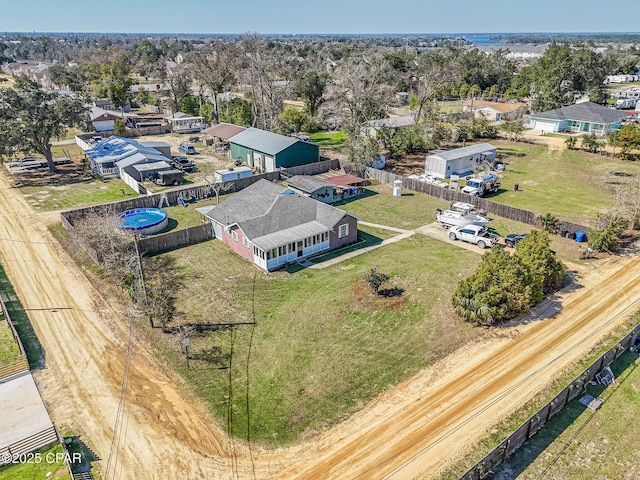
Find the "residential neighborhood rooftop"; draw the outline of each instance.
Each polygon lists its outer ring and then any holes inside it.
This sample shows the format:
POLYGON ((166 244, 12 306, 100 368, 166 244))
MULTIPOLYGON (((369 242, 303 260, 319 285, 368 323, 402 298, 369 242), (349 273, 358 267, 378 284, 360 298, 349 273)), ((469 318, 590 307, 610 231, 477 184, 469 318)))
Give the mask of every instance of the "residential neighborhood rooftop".
POLYGON ((607 124, 616 122, 626 117, 623 112, 596 104, 592 102, 582 102, 584 103, 575 104, 539 113, 531 116, 537 118, 556 120, 563 120, 567 119, 595 123, 607 124))

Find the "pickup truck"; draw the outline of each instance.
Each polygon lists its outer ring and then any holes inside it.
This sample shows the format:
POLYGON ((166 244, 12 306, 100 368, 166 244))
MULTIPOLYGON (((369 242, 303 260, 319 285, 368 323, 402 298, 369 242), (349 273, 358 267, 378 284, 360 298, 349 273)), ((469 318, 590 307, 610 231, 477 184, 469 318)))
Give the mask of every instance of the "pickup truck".
POLYGON ((480 225, 469 224, 464 226, 454 226, 449 229, 449 238, 452 240, 460 240, 474 244, 481 248, 491 247, 497 244, 499 239, 499 235, 489 232, 486 226, 480 225))
POLYGON ((172 156, 172 163, 174 167, 184 172, 192 172, 195 167, 195 163, 187 158, 186 156, 172 156))

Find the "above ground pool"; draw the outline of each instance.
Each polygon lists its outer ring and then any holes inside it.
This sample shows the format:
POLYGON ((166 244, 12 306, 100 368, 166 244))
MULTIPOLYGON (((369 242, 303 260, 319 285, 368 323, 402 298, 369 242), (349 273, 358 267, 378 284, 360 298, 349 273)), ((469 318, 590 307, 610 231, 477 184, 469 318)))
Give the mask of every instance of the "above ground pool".
POLYGON ((157 208, 138 208, 125 211, 117 215, 122 221, 122 228, 141 235, 147 235, 159 232, 165 228, 168 222, 168 218, 167 214, 164 210, 157 208))

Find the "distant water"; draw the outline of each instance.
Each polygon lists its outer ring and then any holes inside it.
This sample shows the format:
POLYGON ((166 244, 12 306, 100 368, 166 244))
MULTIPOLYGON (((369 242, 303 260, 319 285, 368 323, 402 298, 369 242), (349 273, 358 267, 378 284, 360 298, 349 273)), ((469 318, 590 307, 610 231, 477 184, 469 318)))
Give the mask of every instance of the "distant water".
POLYGON ((493 39, 490 35, 474 34, 472 35, 463 35, 462 38, 467 41, 479 46, 490 45, 501 45, 505 42, 501 39, 493 39))

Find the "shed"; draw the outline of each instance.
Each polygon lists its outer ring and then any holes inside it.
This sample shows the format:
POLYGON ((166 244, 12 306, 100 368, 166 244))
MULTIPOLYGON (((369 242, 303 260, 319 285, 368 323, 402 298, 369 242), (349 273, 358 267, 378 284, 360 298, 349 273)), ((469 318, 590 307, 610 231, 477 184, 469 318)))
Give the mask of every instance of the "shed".
POLYGON ((496 157, 497 148, 489 143, 483 143, 447 151, 441 150, 434 150, 426 157, 425 168, 425 174, 441 178, 448 178, 453 174, 463 176, 472 173, 474 166, 484 161, 494 161, 496 157))
POLYGON ((319 161, 319 147, 312 143, 254 128, 249 128, 229 139, 231 152, 230 157, 242 163, 246 162, 250 166, 262 172, 271 172, 284 167, 291 167, 313 163, 319 161))
POLYGON ((237 167, 230 167, 225 169, 214 171, 214 177, 216 181, 220 181, 222 182, 251 177, 254 174, 251 168, 244 166, 237 167))
POLYGON ((166 161, 156 161, 154 162, 142 163, 130 165, 123 169, 129 176, 140 182, 156 178, 158 172, 163 171, 171 170, 172 166, 166 161))
POLYGON ((169 117, 164 117, 171 126, 173 132, 180 133, 191 133, 200 132, 205 126, 204 117, 200 116, 193 116, 180 111, 169 117))
POLYGON ((295 192, 322 202, 329 204, 334 202, 334 195, 335 185, 327 181, 308 175, 295 175, 286 180, 288 187, 295 192))

